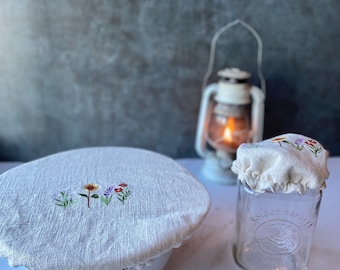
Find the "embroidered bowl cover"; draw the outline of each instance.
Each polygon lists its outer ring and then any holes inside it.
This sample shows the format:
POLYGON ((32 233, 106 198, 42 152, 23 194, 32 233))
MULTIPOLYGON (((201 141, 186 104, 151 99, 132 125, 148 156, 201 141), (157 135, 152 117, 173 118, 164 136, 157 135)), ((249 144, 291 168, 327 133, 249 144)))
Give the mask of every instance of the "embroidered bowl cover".
POLYGON ((275 192, 279 190, 285 193, 296 191, 302 193, 309 189, 324 189, 326 185, 325 181, 329 175, 327 167, 328 152, 324 149, 320 143, 313 139, 299 134, 289 133, 256 143, 242 144, 237 151, 237 159, 233 162, 232 171, 237 174, 240 181, 248 184, 250 188, 257 192, 264 192, 268 190, 275 192))
POLYGON ((68 151, 56 154, 24 164, 6 172, 0 176, 1 187, 0 192, 0 256, 8 259, 11 267, 22 266, 35 270, 76 269, 88 270, 125 269, 137 267, 159 256, 175 247, 180 246, 183 240, 187 239, 201 223, 209 209, 209 195, 203 186, 185 169, 171 159, 156 153, 140 149, 119 147, 95 147, 68 151))

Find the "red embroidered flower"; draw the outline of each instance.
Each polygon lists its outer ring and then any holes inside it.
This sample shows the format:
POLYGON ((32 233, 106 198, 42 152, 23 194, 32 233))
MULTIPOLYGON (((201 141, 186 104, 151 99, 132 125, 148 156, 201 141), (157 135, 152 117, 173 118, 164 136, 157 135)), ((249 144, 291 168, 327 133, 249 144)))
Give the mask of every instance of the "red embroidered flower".
POLYGON ((312 147, 318 143, 314 140, 312 139, 310 139, 305 142, 308 146, 312 147))
POLYGON ((115 188, 114 190, 117 194, 118 193, 123 191, 123 188, 121 187, 117 187, 119 188, 115 188))
POLYGON ((315 156, 316 158, 318 154, 322 151, 322 147, 319 146, 317 141, 313 140, 314 139, 310 139, 305 142, 307 146, 308 146, 310 150, 315 156))
POLYGON ((119 183, 119 186, 115 188, 115 192, 117 193, 118 200, 120 200, 124 205, 125 203, 125 202, 128 198, 130 196, 131 192, 127 186, 129 185, 125 183, 121 183, 120 185, 119 183))

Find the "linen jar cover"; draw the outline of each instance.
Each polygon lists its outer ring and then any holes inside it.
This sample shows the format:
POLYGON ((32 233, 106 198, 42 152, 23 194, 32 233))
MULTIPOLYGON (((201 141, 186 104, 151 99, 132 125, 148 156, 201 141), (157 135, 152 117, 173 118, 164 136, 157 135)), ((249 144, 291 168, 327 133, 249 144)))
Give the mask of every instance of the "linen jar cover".
POLYGON ((238 175, 239 180, 243 183, 247 183, 251 189, 257 192, 264 192, 267 190, 275 191, 280 190, 285 193, 296 191, 302 193, 309 189, 323 190, 326 186, 325 181, 329 175, 327 164, 328 152, 315 140, 299 134, 289 133, 272 138, 258 143, 242 144, 237 151, 237 159, 233 163, 231 170, 238 175))
POLYGON ((210 201, 207 191, 187 170, 171 159, 153 152, 140 149, 120 147, 95 147, 67 151, 52 155, 24 164, 6 172, 0 176, 1 189, 0 194, 0 257, 8 258, 10 266, 14 267, 22 265, 30 269, 40 270, 69 269, 75 270, 100 269, 140 269, 149 262, 170 250, 181 245, 182 241, 188 238, 201 223, 208 212, 210 201))

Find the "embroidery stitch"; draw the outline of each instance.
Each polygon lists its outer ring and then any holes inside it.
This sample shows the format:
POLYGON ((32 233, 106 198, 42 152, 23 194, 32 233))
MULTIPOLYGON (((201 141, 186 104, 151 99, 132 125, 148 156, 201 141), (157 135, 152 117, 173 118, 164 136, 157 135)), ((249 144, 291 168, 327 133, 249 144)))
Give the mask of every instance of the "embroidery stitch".
POLYGON ((315 158, 316 157, 318 156, 316 155, 322 151, 322 148, 318 145, 317 141, 313 140, 314 139, 310 139, 306 141, 305 142, 305 143, 308 147, 310 151, 314 154, 315 158))
POLYGON ((80 196, 87 197, 87 203, 89 209, 90 207, 90 198, 97 198, 95 199, 99 198, 98 194, 94 194, 90 196, 91 192, 95 191, 99 189, 99 185, 98 185, 94 183, 90 183, 85 185, 84 184, 83 189, 88 191, 88 193, 87 194, 79 193, 78 193, 80 196))
POLYGON ((65 188, 64 190, 59 192, 58 194, 54 194, 53 197, 53 198, 56 202, 55 204, 59 206, 61 206, 65 209, 72 206, 78 202, 78 201, 75 197, 75 193, 70 190, 70 188, 65 188))
POLYGON ((299 138, 297 139, 293 142, 288 141, 285 137, 277 137, 270 140, 273 142, 277 142, 280 144, 281 148, 282 146, 281 142, 289 144, 296 149, 300 151, 302 151, 304 148, 304 144, 306 144, 307 145, 309 150, 313 153, 315 157, 322 151, 322 147, 318 144, 318 142, 312 139, 309 139, 305 141, 304 138, 299 138))
POLYGON ((273 138, 272 141, 273 142, 278 142, 281 147, 282 147, 281 142, 288 143, 289 143, 286 139, 285 137, 275 137, 277 138, 273 138))
POLYGON ((87 191, 87 194, 83 193, 79 193, 71 192, 69 188, 66 188, 62 191, 58 193, 53 195, 53 199, 56 201, 56 205, 66 208, 71 206, 78 202, 78 199, 75 198, 76 194, 83 197, 87 197, 87 205, 90 209, 90 199, 92 198, 96 199, 100 198, 101 202, 107 206, 111 203, 113 196, 113 191, 116 195, 118 200, 123 204, 125 204, 125 201, 130 197, 131 193, 130 189, 128 188, 128 184, 124 183, 119 184, 118 186, 112 185, 107 188, 101 196, 95 193, 91 195, 91 193, 99 189, 99 185, 94 183, 90 183, 83 186, 83 189, 87 191))
POLYGON ((111 194, 114 188, 114 186, 113 185, 109 187, 105 190, 104 195, 105 196, 101 196, 101 202, 105 204, 107 207, 110 202, 111 202, 113 195, 111 194))
POLYGON ((115 188, 114 190, 117 194, 118 200, 120 200, 124 205, 125 203, 125 202, 128 198, 130 196, 131 192, 127 186, 129 186, 125 183, 121 183, 118 188, 115 188))
POLYGON ((303 150, 304 147, 303 142, 304 144, 304 140, 303 138, 299 138, 295 140, 294 143, 291 143, 292 146, 296 149, 300 151, 303 150))

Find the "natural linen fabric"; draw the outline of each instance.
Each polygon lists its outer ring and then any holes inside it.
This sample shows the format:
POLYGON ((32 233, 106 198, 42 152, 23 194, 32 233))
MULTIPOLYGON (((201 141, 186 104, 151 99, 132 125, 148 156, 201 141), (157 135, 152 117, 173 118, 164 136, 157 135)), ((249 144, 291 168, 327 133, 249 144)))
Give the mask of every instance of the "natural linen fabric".
POLYGON ((264 192, 268 190, 275 192, 279 190, 285 193, 296 191, 303 194, 307 189, 313 189, 320 190, 326 187, 325 181, 329 175, 327 164, 328 152, 324 149, 320 143, 313 139, 299 134, 289 133, 256 143, 241 144, 236 153, 237 159, 234 161, 231 169, 234 173, 238 174, 238 178, 242 183, 246 183, 253 190, 257 192, 264 192))
POLYGON ((183 167, 171 159, 149 151, 131 148, 117 147, 95 147, 66 151, 24 164, 5 173, 0 176, 1 187, 0 192, 0 257, 8 258, 10 266, 14 267, 22 265, 32 270, 77 269, 86 270, 127 269, 139 266, 175 247, 180 246, 183 240, 190 236, 203 220, 209 208, 209 196, 204 187, 183 167), (65 208, 56 204, 63 190, 73 191, 76 203, 65 208), (119 184, 125 184, 131 192, 126 200, 120 201, 117 196, 120 188, 119 184), (87 195, 88 190, 82 188, 89 183, 97 184, 99 188, 90 192, 90 208, 87 204, 87 197, 78 195, 78 193, 87 195), (108 205, 101 201, 101 197, 105 198, 104 193, 111 191, 107 188, 111 186, 113 198, 108 205), (96 193, 99 198, 91 197, 96 193))

